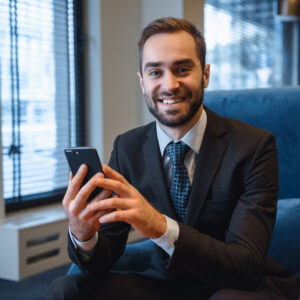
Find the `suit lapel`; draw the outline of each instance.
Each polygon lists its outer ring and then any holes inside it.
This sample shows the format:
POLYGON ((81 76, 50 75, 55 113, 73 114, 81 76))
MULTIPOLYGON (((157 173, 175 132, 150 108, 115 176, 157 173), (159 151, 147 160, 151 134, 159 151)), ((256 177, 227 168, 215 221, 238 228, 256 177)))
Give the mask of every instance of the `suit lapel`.
POLYGON ((160 152, 158 143, 155 122, 149 131, 147 141, 144 143, 143 152, 146 167, 146 171, 150 182, 151 187, 155 194, 155 207, 161 212, 169 216, 170 218, 177 219, 176 213, 171 203, 169 196, 168 189, 164 172, 162 164, 162 160, 160 152))
POLYGON ((227 146, 227 142, 222 137, 226 131, 221 118, 207 108, 205 108, 207 115, 207 125, 200 150, 197 158, 190 197, 187 209, 187 215, 185 223, 192 226, 195 224, 200 213, 215 175, 224 155, 227 146))

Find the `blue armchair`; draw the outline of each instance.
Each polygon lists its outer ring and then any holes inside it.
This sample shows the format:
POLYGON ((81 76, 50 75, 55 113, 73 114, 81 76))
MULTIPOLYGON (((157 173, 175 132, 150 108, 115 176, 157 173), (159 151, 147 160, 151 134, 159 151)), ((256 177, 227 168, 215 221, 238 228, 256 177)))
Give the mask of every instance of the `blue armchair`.
POLYGON ((262 128, 271 132, 276 136, 276 140, 278 152, 279 170, 279 183, 280 187, 277 216, 272 240, 268 255, 273 258, 293 272, 296 276, 300 288, 300 176, 300 87, 286 87, 284 88, 260 89, 233 91, 212 91, 205 94, 204 103, 218 114, 240 120, 257 127, 262 128))
MULTIPOLYGON (((279 166, 279 180, 280 186, 277 219, 271 244, 269 251, 269 255, 290 270, 295 273, 300 288, 300 235, 298 234, 300 231, 300 87, 290 88, 258 89, 237 91, 213 91, 205 93, 204 103, 214 111, 221 115, 234 118, 267 130, 271 132, 276 136, 278 152, 279 166)), ((150 240, 145 241, 127 245, 125 252, 123 256, 116 265, 115 269, 122 270, 122 266, 123 257, 128 263, 128 259, 134 259, 134 265, 141 271, 151 258, 151 248, 153 244, 150 240)), ((69 271, 69 274, 80 271, 74 263, 69 271)))

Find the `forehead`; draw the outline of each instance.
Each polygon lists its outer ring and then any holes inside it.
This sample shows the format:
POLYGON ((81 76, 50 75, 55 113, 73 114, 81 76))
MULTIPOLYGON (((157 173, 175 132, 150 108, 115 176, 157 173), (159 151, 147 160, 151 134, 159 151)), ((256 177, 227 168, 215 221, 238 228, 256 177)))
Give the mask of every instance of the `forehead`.
POLYGON ((167 64, 170 64, 175 61, 185 59, 191 59, 196 63, 200 61, 197 55, 196 49, 196 45, 193 37, 188 33, 184 31, 179 31, 172 33, 164 33, 156 34, 152 36, 148 39, 144 45, 143 50, 142 63, 143 67, 146 63, 153 62, 159 62, 167 64))

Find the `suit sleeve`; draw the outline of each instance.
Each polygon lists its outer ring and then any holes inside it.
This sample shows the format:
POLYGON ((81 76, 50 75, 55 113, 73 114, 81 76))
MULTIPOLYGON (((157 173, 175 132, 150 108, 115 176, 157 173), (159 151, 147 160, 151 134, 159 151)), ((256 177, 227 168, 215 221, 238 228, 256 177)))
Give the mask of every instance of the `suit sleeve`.
MULTIPOLYGON (((99 276, 105 275, 111 268, 116 262, 123 253, 125 248, 130 227, 127 223, 121 222, 116 222, 112 223, 102 224, 98 232, 98 240, 93 252, 88 260, 82 260, 79 252, 74 246, 69 236, 68 241, 68 252, 71 259, 76 265, 78 265, 82 272, 99 276)), ((118 136, 114 142, 114 146, 109 163, 110 166, 117 171, 119 171, 118 156, 118 136)))
POLYGON ((269 246, 271 240, 276 213, 278 185, 277 154, 274 136, 268 133, 263 136, 258 143, 256 150, 250 159, 243 178, 244 186, 243 192, 239 197, 226 232, 225 242, 218 240, 186 225, 179 222, 180 232, 173 255, 168 266, 169 271, 175 272, 204 281, 217 288, 252 288, 256 286, 262 276, 269 246))

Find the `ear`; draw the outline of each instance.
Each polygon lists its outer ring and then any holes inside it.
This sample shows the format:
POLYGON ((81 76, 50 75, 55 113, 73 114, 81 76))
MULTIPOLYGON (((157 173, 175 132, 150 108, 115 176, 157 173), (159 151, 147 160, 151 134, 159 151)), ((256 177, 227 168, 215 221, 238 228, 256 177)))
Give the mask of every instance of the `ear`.
POLYGON ((144 94, 144 84, 142 74, 139 72, 137 72, 138 78, 139 76, 139 81, 141 89, 142 89, 142 93, 144 94))
POLYGON ((203 72, 203 76, 204 88, 206 88, 208 86, 210 77, 210 64, 207 64, 204 68, 203 72))

